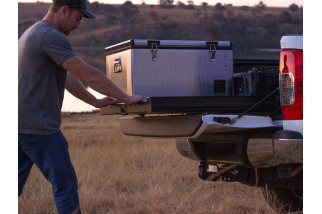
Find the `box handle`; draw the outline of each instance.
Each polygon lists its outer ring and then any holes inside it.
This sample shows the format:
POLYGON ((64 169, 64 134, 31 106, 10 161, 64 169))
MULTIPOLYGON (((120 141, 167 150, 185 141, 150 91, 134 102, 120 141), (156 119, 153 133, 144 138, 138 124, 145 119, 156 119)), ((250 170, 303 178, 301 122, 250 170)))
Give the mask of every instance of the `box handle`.
POLYGON ((121 58, 115 58, 114 61, 114 73, 118 73, 122 72, 122 67, 121 58))

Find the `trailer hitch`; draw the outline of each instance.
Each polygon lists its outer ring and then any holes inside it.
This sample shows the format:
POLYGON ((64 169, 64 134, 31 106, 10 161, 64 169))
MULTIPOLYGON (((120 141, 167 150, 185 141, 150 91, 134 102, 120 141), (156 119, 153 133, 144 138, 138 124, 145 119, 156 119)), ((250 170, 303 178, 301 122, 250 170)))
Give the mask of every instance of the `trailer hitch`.
POLYGON ((221 180, 227 182, 239 182, 250 186, 263 187, 266 185, 273 187, 282 188, 301 188, 303 180, 303 168, 300 166, 293 171, 292 173, 285 177, 284 175, 280 175, 279 167, 260 168, 250 168, 241 166, 237 164, 233 164, 226 166, 223 168, 218 167, 219 170, 216 172, 211 172, 207 169, 209 165, 205 162, 200 162, 198 175, 200 179, 208 181, 216 181, 221 180))
POLYGON ((199 167, 198 175, 200 179, 210 181, 215 181, 219 180, 221 175, 237 167, 239 165, 237 164, 232 164, 226 167, 221 169, 217 172, 212 172, 208 171, 208 163, 207 165, 204 161, 200 162, 199 167))

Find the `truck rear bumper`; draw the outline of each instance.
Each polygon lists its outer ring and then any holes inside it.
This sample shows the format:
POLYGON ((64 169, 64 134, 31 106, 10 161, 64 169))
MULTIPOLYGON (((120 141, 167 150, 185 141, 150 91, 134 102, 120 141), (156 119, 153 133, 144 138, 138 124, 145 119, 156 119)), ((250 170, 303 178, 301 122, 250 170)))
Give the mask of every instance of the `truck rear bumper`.
POLYGON ((280 127, 279 125, 275 125, 271 118, 267 116, 259 116, 245 115, 235 122, 234 124, 216 122, 222 118, 222 120, 227 118, 232 119, 236 118, 238 115, 211 114, 207 115, 195 114, 197 115, 179 115, 159 116, 137 117, 130 117, 120 118, 120 126, 123 133, 127 135, 151 137, 163 137, 178 138, 182 137, 187 138, 195 138, 205 134, 216 134, 243 131, 257 130, 269 128, 280 127))
POLYGON ((173 138, 182 137, 186 137, 191 136, 195 134, 202 124, 202 117, 199 115, 192 115, 188 116, 180 115, 173 116, 169 115, 170 116, 160 116, 138 117, 130 117, 120 118, 119 123, 120 121, 120 126, 123 133, 127 135, 147 137, 169 137, 173 138))
POLYGON ((180 115, 137 117, 126 117, 120 119, 120 125, 124 134, 137 136, 156 137, 177 138, 177 148, 180 154, 186 157, 211 163, 225 163, 246 165, 254 167, 261 168, 276 166, 281 164, 298 163, 303 163, 303 138, 301 134, 293 131, 281 130, 282 126, 278 125, 269 116, 259 116, 245 115, 232 124, 227 122, 227 118, 234 119, 239 115, 210 114, 206 115, 196 114, 198 115, 180 115))
POLYGON ((270 130, 272 134, 266 134, 266 131, 260 133, 261 129, 249 132, 241 132, 222 134, 210 134, 202 135, 196 138, 185 139, 177 139, 177 149, 181 155, 193 159, 203 161, 214 164, 222 163, 227 164, 232 164, 245 165, 251 167, 260 168, 273 167, 282 164, 303 164, 303 142, 302 135, 297 132, 282 130, 277 131, 272 129, 270 130))

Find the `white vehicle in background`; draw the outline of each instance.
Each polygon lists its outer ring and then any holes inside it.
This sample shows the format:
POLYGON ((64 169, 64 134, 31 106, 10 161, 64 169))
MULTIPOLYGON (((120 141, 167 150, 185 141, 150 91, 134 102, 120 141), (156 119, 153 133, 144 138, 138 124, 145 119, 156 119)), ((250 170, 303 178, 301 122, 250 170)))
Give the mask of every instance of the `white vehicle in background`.
MULTIPOLYGON (((269 204, 278 213, 293 212, 301 212, 303 208, 303 35, 286 35, 281 38, 281 51, 279 60, 247 59, 248 60, 237 59, 233 61, 234 91, 234 96, 194 97, 150 97, 145 103, 127 106, 122 104, 101 108, 101 114, 139 114, 140 116, 128 116, 120 119, 120 124, 123 134, 146 137, 159 137, 176 138, 177 150, 183 156, 200 162, 198 173, 201 180, 216 181, 238 182, 252 186, 261 187, 265 198, 269 204), (261 92, 261 97, 252 95, 261 92)), ((120 65, 118 57, 114 64, 119 72, 120 65)))

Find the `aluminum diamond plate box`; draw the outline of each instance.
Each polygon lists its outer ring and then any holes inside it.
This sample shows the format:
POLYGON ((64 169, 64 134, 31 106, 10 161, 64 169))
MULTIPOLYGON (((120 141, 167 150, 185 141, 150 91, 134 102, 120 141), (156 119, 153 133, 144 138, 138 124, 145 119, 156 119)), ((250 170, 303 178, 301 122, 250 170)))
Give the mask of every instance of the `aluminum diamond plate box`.
POLYGON ((145 40, 133 39, 105 48, 106 54, 106 66, 107 76, 119 87, 125 92, 130 95, 137 94, 146 98, 151 97, 212 96, 227 96, 231 94, 233 71, 233 54, 231 41, 197 41, 175 40, 145 40))

